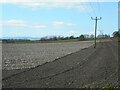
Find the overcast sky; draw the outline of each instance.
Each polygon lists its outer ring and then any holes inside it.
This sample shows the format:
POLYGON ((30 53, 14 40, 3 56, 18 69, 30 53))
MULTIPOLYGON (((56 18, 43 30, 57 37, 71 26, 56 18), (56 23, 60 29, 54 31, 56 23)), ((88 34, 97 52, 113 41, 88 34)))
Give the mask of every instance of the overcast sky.
POLYGON ((60 1, 56 0, 49 0, 49 2, 41 1, 38 2, 37 0, 28 0, 32 2, 28 2, 27 0, 18 0, 9 0, 5 0, 0 2, 0 11, 0 15, 2 15, 0 19, 0 27, 2 27, 2 36, 5 37, 39 37, 55 35, 69 36, 71 35, 78 36, 81 34, 94 34, 94 20, 90 20, 92 16, 93 18, 97 16, 100 17, 102 17, 102 20, 99 20, 98 23, 98 33, 97 31, 98 35, 100 30, 101 31, 104 33, 109 34, 111 35, 113 32, 114 31, 118 29, 118 3, 116 2, 90 2, 79 2, 79 0, 74 0, 77 2, 66 1, 66 2, 63 0, 60 1))

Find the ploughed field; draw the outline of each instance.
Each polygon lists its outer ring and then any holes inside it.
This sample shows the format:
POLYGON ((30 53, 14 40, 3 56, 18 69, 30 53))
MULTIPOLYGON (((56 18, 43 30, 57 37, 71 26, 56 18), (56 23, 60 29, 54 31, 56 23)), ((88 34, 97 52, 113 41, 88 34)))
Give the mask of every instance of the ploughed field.
POLYGON ((19 69, 26 68, 30 68, 34 67, 38 65, 41 65, 47 62, 50 62, 58 58, 62 57, 71 53, 73 53, 80 50, 84 48, 86 48, 92 45, 93 45, 94 42, 92 41, 80 41, 82 42, 78 41, 80 42, 70 42, 54 43, 26 43, 22 44, 24 43, 19 44, 11 43, 2 44, 2 69, 5 70, 19 69))

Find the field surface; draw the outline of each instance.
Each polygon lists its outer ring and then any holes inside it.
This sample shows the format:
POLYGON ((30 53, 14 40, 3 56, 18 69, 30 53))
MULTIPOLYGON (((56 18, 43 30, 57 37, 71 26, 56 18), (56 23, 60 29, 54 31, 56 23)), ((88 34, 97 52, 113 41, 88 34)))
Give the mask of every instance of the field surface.
POLYGON ((88 48, 83 49, 74 53, 70 54, 58 59, 51 62, 47 63, 43 65, 38 66, 34 68, 28 69, 14 70, 3 70, 3 80, 2 78, 3 84, 3 88, 46 88, 72 88, 91 87, 111 87, 118 86, 118 44, 112 41, 110 41, 106 42, 98 43, 96 48, 93 48, 93 46, 91 46, 88 48))
POLYGON ((3 70, 9 70, 16 69, 29 68, 34 67, 38 65, 44 64, 44 63, 52 61, 56 59, 64 56, 69 54, 80 50, 84 48, 86 48, 92 45, 93 45, 93 41, 85 41, 81 42, 70 42, 54 43, 27 43, 19 44, 21 43, 17 44, 13 43, 7 44, 4 43, 2 46, 2 60, 3 70))

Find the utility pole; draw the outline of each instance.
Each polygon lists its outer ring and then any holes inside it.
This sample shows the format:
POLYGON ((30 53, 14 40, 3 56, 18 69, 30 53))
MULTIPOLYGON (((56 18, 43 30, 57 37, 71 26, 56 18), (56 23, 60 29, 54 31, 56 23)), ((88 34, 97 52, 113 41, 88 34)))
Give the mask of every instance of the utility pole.
POLYGON ((96 18, 91 17, 92 20, 95 20, 95 36, 94 41, 95 39, 95 44, 94 48, 96 48, 96 39, 97 27, 97 21, 103 19, 101 17, 99 18, 96 17, 96 18))

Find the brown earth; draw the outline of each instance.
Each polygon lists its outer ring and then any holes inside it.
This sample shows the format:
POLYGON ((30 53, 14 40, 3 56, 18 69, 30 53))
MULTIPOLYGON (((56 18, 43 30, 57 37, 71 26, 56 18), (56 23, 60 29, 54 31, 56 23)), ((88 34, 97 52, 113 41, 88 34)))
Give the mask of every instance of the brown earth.
POLYGON ((107 87, 105 86, 109 84, 111 87, 118 86, 118 44, 112 41, 107 41, 109 42, 105 42, 97 43, 97 47, 95 48, 92 46, 88 48, 83 49, 75 53, 70 54, 51 62, 35 67, 36 68, 17 70, 3 70, 3 74, 2 83, 3 88, 73 88, 92 87, 107 87))

